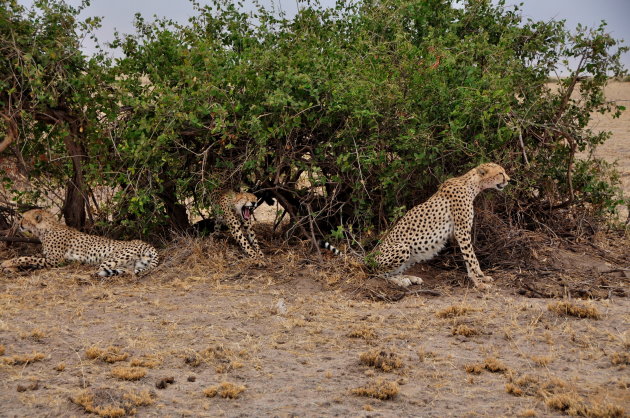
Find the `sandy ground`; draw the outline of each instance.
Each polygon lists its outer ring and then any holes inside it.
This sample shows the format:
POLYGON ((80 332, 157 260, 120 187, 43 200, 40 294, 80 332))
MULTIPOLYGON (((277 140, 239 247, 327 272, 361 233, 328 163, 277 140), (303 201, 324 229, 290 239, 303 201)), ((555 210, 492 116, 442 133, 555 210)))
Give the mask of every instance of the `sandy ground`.
MULTIPOLYGON (((612 132, 612 137, 603 144, 598 146, 593 154, 594 156, 616 164, 616 168, 620 173, 620 178, 624 192, 626 198, 630 198, 630 82, 612 82, 605 88, 605 93, 607 100, 612 101, 627 108, 620 117, 615 119, 610 115, 593 114, 589 127, 594 131, 608 131, 612 132)), ((628 208, 621 208, 621 218, 628 218, 628 208)))
MULTIPOLYGON (((553 416, 567 412, 593 416, 621 416, 629 410, 630 317, 629 276, 621 269, 630 267, 629 257, 616 264, 590 260, 580 253, 564 259, 568 265, 597 266, 584 274, 573 275, 570 269, 549 269, 536 275, 490 270, 496 281, 493 291, 483 293, 470 288, 461 269, 421 267, 416 270, 427 282, 397 302, 378 301, 379 297, 400 295, 400 291, 365 278, 361 270, 338 259, 315 260, 305 249, 279 252, 263 246, 271 261, 261 268, 243 257, 228 238, 198 240, 186 239, 163 252, 164 264, 147 277, 136 280, 125 277, 102 281, 91 277, 94 267, 77 265, 0 277, 0 416, 81 416, 86 408, 107 417, 134 412, 139 416, 553 416), (567 315, 567 308, 552 311, 561 299, 528 297, 543 294, 554 286, 562 294, 577 287, 603 290, 604 299, 568 301, 584 318, 567 315), (240 391, 236 399, 222 398, 240 391)), ((540 258, 559 256, 555 251, 540 258)))
MULTIPOLYGON (((604 238, 597 246, 562 250, 552 247, 535 255, 533 264, 507 270, 485 267, 496 280, 492 291, 482 293, 469 287, 463 270, 448 263, 420 267, 413 271, 427 282, 406 294, 372 279, 366 280, 363 272, 347 260, 320 258, 301 247, 276 249, 263 232, 261 242, 270 262, 260 267, 243 257, 233 241, 221 235, 203 240, 184 239, 161 251, 162 265, 146 278, 93 279, 94 267, 73 265, 44 271, 0 276, 0 417, 81 416, 88 411, 105 416, 287 416, 560 416, 566 414, 599 417, 618 417, 630 414, 630 259, 628 238, 604 238)), ((630 150, 628 142, 630 111, 619 119, 599 118, 592 127, 615 131, 612 140, 595 151, 606 159, 618 159, 626 190, 630 191, 630 150)), ((0 259, 37 251, 36 247, 23 244, 0 249, 0 259)), ((630 99, 629 82, 609 89, 610 98, 630 99)))

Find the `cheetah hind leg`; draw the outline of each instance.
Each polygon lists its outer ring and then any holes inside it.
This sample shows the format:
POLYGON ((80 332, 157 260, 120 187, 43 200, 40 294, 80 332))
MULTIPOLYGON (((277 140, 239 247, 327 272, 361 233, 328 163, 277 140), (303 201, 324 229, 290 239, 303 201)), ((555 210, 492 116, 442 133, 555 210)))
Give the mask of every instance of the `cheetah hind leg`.
POLYGON ((134 264, 134 275, 139 276, 145 274, 148 270, 156 267, 159 261, 157 253, 155 251, 151 251, 145 253, 136 260, 134 264))
POLYGON ((118 253, 102 262, 99 266, 99 270, 97 273, 98 276, 103 277, 109 277, 126 273, 130 267, 134 266, 134 262, 129 255, 123 256, 121 257, 118 253))

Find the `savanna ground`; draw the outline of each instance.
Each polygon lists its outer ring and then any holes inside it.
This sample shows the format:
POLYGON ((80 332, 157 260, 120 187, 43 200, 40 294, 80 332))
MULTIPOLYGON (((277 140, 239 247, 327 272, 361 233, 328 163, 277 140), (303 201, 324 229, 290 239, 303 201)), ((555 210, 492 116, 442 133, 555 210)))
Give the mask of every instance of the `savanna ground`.
MULTIPOLYGON (((624 234, 604 234, 592 243, 565 245, 557 241, 542 242, 524 267, 485 266, 496 281, 491 292, 476 292, 467 282, 457 250, 449 249, 435 262, 412 270, 426 281, 406 292, 366 277, 351 261, 314 256, 306 247, 274 247, 283 241, 264 225, 259 227, 260 240, 269 260, 265 266, 254 266, 225 234, 199 240, 184 237, 161 250, 162 264, 154 273, 139 279, 123 277, 101 281, 92 277, 93 267, 73 265, 55 269, 0 277, 0 416, 80 416, 87 411, 111 417, 134 413, 140 416, 508 416, 550 416, 566 414, 610 417, 630 414, 630 287, 630 243, 624 234)), ((630 111, 619 119, 597 118, 592 127, 614 131, 614 137, 595 153, 612 161, 618 159, 625 191, 630 193, 630 111)), ((630 83, 613 83, 606 92, 612 100, 630 100, 630 83)), ((23 244, 0 249, 0 258, 35 252, 37 248, 23 244)))

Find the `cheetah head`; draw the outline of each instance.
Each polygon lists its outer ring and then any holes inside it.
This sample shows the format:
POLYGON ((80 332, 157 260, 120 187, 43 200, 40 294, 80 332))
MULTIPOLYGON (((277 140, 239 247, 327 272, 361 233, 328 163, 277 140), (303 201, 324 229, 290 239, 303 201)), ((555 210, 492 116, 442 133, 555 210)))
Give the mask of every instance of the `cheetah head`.
POLYGON ((486 163, 478 166, 476 169, 479 179, 480 186, 482 190, 492 188, 499 190, 503 190, 507 186, 510 181, 510 178, 505 171, 500 165, 492 163, 486 163))
POLYGON ((40 231, 48 229, 58 223, 54 215, 47 211, 40 209, 33 209, 24 213, 19 223, 19 228, 21 232, 28 232, 37 236, 38 236, 40 231))
POLYGON ((251 193, 239 193, 234 196, 233 207, 234 211, 236 215, 241 217, 243 220, 248 221, 253 218, 253 214, 257 204, 257 200, 256 196, 251 193))

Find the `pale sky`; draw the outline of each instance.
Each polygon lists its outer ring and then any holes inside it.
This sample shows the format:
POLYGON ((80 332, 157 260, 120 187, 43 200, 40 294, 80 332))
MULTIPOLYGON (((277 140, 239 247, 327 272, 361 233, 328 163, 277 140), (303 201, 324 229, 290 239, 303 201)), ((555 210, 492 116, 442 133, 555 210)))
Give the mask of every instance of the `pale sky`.
MULTIPOLYGON (((567 26, 572 29, 579 23, 593 27, 597 26, 602 19, 608 23, 608 32, 618 39, 625 39, 624 45, 630 45, 630 0, 507 0, 506 5, 514 5, 523 2, 521 13, 523 17, 535 20, 566 20, 567 26)), ((96 34, 102 44, 112 40, 115 29, 122 33, 134 33, 133 20, 135 12, 140 12, 148 22, 155 15, 170 18, 184 24, 194 13, 193 8, 188 0, 91 0, 91 5, 82 13, 82 17, 103 16, 102 28, 96 34)), ((289 18, 294 15, 299 5, 297 0, 258 0, 262 5, 284 11, 289 18)), ((626 53, 622 59, 626 68, 630 69, 630 53, 626 53)), ((89 39, 84 44, 84 49, 88 54, 94 51, 89 39)), ((334 6, 335 0, 319 0, 323 6, 334 6)), ((252 9, 253 0, 243 0, 245 9, 252 9)), ((69 4, 78 5, 81 0, 67 0, 69 4)), ((19 0, 26 5, 32 4, 32 0, 19 0)), ((202 5, 208 1, 199 0, 202 5)))

